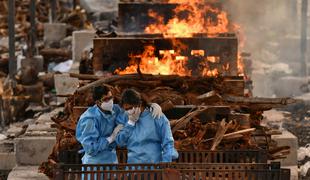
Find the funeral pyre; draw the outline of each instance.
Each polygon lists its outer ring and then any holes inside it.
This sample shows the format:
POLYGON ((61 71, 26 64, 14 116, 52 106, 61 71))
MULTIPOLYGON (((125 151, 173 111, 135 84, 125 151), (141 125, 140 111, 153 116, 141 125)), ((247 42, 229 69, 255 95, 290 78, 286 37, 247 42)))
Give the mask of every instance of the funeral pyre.
MULTIPOLYGON (((183 77, 175 75, 146 75, 133 74, 129 75, 113 76, 100 79, 81 87, 76 93, 67 100, 64 111, 52 118, 58 127, 57 142, 54 147, 53 151, 46 162, 42 164, 40 169, 52 177, 52 169, 58 160, 58 153, 63 150, 71 150, 79 148, 79 144, 75 138, 75 128, 81 113, 88 107, 94 104, 92 97, 92 87, 99 85, 105 85, 110 87, 115 98, 116 103, 119 101, 121 92, 126 88, 134 88, 140 92, 146 101, 159 103, 169 119, 174 137, 175 139, 175 145, 178 150, 210 150, 255 149, 267 149, 269 153, 269 158, 272 159, 282 158, 289 153, 289 147, 279 147, 270 139, 271 135, 277 133, 260 125, 263 111, 288 104, 293 103, 293 99, 286 98, 282 99, 254 98, 243 97, 239 95, 243 88, 243 80, 219 77, 191 77, 187 76, 183 77)), ((96 78, 96 76, 70 74, 83 80, 82 84, 96 78)))
POLYGON ((238 46, 238 39, 234 33, 238 27, 229 21, 226 12, 220 7, 218 2, 213 0, 210 4, 205 4, 198 1, 180 1, 176 2, 172 1, 167 4, 161 3, 119 3, 119 22, 118 27, 121 32, 106 34, 99 32, 98 37, 94 39, 93 58, 84 60, 81 65, 83 72, 94 73, 105 71, 113 75, 100 76, 77 74, 70 75, 80 79, 80 88, 72 95, 68 97, 64 111, 52 118, 58 128, 57 141, 47 162, 42 163, 40 170, 51 177, 53 168, 59 160, 58 155, 60 151, 81 148, 75 137, 75 128, 80 116, 88 107, 93 105, 92 88, 98 85, 104 85, 110 87, 116 103, 119 102, 122 91, 127 88, 135 88, 147 102, 155 102, 159 104, 170 122, 177 150, 222 150, 245 149, 267 149, 270 159, 284 158, 289 152, 289 146, 278 147, 271 139, 271 135, 277 133, 260 125, 263 111, 295 102, 291 98, 257 98, 249 97, 251 93, 246 93, 246 83, 247 75, 239 55, 238 46))

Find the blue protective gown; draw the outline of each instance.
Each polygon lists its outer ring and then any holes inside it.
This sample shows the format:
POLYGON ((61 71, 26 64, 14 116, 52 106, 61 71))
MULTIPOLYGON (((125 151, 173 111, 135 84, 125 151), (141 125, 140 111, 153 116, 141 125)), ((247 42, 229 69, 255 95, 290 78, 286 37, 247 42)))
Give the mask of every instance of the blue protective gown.
POLYGON ((99 107, 95 105, 87 109, 87 111, 82 114, 78 122, 76 130, 76 138, 81 144, 85 153, 82 159, 82 164, 98 164, 117 163, 117 158, 115 149, 116 145, 115 142, 111 144, 105 139, 111 135, 115 127, 119 124, 125 124, 125 118, 116 118, 119 114, 123 112, 119 106, 114 104, 113 106, 113 110, 111 114, 107 114, 101 111, 99 107))
POLYGON ((169 121, 164 115, 158 119, 154 119, 151 115, 150 109, 146 109, 141 114, 137 123, 133 126, 127 123, 124 127, 118 134, 116 138, 116 143, 120 146, 127 147, 128 153, 128 163, 149 163, 170 162, 174 159, 178 159, 178 154, 174 147, 174 141, 171 130, 169 121))

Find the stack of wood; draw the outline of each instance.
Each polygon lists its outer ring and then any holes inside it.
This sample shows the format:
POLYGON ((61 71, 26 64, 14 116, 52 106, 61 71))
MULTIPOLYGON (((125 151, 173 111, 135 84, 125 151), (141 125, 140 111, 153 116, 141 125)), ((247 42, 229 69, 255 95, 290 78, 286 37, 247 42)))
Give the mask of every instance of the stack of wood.
MULTIPOLYGON (((28 36, 28 32, 30 31, 30 23, 29 18, 30 14, 29 10, 30 0, 15 0, 16 8, 15 6, 16 13, 15 20, 15 24, 16 38, 24 38, 28 36)), ((43 36, 43 27, 41 23, 47 22, 48 20, 49 6, 49 1, 37 1, 36 6, 36 14, 38 22, 37 28, 38 36, 43 36)), ((0 36, 8 36, 8 27, 7 23, 8 17, 8 1, 6 0, 1 0, 0 3, 0 10, 1 8, 0 17, 0 36)))
POLYGON ((165 76, 144 75, 138 74, 115 76, 100 78, 96 76, 90 75, 71 74, 72 77, 78 77, 81 81, 81 87, 71 96, 67 100, 64 111, 52 118, 58 128, 57 140, 52 153, 49 157, 47 162, 42 163, 41 167, 41 171, 51 176, 53 167, 58 160, 57 156, 60 150, 71 150, 78 147, 79 145, 75 138, 75 129, 80 115, 90 106, 94 104, 92 97, 92 88, 98 85, 106 85, 111 89, 117 103, 123 90, 127 88, 134 88, 140 92, 146 101, 159 103, 165 113, 174 110, 181 105, 186 108, 190 107, 189 111, 185 113, 179 118, 169 119, 175 141, 175 147, 180 150, 210 150, 255 149, 264 148, 270 151, 270 159, 281 158, 289 152, 289 147, 279 147, 271 141, 270 136, 273 132, 259 125, 262 118, 263 111, 295 102, 295 100, 288 98, 283 99, 255 98, 247 98, 242 96, 243 90, 243 79, 235 79, 227 77, 182 77, 173 75, 165 76))
MULTIPOLYGON (((89 28, 93 28, 87 20, 86 12, 78 6, 78 2, 74 8, 69 8, 64 5, 65 1, 61 0, 56 2, 56 18, 55 22, 65 23, 68 24, 68 36, 74 30, 89 28)), ((30 29, 30 0, 15 0, 15 38, 18 43, 16 43, 15 51, 18 53, 22 51, 22 47, 30 39, 29 35, 30 29)), ((65 61, 72 58, 72 52, 62 47, 58 49, 50 48, 44 48, 41 43, 37 43, 40 54, 44 57, 44 66, 46 70, 49 62, 53 62, 57 63, 65 61)), ((48 22, 51 10, 50 1, 46 1, 36 0, 36 28, 37 38, 39 41, 43 40, 44 32, 44 26, 43 24, 48 22)), ((8 36, 8 0, 0 0, 0 38, 8 36)), ((7 44, 9 43, 5 42, 0 44, 0 75, 4 75, 8 74, 8 54, 9 50, 7 44)))
MULTIPOLYGON (((19 72, 15 77, 17 81, 13 83, 8 83, 9 81, 5 78, 9 72, 9 58, 8 54, 9 50, 6 42, 0 44, 0 111, 3 115, 0 119, 1 124, 7 125, 22 118, 28 105, 33 102, 42 104, 44 90, 54 88, 53 74, 49 74, 42 76, 38 80, 38 69, 33 65, 28 63, 35 59, 29 56, 24 62, 28 65, 24 66, 22 62, 22 67, 19 72)), ((29 40, 30 24, 30 4, 31 0, 15 0, 15 38, 17 42, 15 48, 16 52, 20 53, 22 50, 23 43, 30 43, 25 41, 29 40)), ((67 23, 71 31, 82 28, 89 27, 89 23, 87 23, 86 12, 78 6, 78 2, 74 8, 69 8, 63 5, 68 2, 61 0, 56 2, 56 18, 55 22, 67 23)), ((44 69, 47 70, 48 64, 52 62, 59 63, 72 58, 72 52, 64 48, 54 49, 56 48, 46 48, 39 46, 40 51, 38 52, 44 57, 44 69)), ((46 1, 36 0, 36 29, 38 40, 43 40, 44 30, 43 22, 44 23, 48 22, 51 10, 50 7, 51 6, 50 1, 46 1)), ((0 38, 8 36, 8 0, 0 0, 0 38)), ((41 43, 37 43, 38 46, 41 43)))
MULTIPOLYGON (((57 1, 56 8, 56 15, 57 13, 56 21, 58 22, 67 23, 77 28, 83 28, 90 24, 85 21, 87 21, 86 16, 86 11, 77 6, 73 9, 69 9, 64 6, 65 2, 61 1, 57 1)), ((15 6, 16 12, 15 21, 16 27, 15 29, 17 38, 26 38, 30 29, 30 20, 29 22, 30 10, 29 6, 31 0, 15 0, 16 8, 15 6)), ((36 8, 37 32, 38 37, 43 37, 43 23, 48 22, 50 10, 51 10, 50 1, 46 1, 36 0, 36 8)), ((8 0, 0 0, 0 10, 1 8, 0 17, 0 36, 8 36, 8 27, 7 23, 8 17, 8 0)))

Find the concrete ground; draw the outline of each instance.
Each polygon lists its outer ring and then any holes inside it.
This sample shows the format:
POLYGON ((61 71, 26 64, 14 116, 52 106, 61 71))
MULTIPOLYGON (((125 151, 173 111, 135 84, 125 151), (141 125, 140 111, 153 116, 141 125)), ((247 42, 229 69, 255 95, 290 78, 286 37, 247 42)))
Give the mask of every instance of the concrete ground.
POLYGON ((43 174, 42 173, 38 173, 38 166, 17 166, 11 171, 8 177, 8 180, 48 180, 49 178, 43 174))

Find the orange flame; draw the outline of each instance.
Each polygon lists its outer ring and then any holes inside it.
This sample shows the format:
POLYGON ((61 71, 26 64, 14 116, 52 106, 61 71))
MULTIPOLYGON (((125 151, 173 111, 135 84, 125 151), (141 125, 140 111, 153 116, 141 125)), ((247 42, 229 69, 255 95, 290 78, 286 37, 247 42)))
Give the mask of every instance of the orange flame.
POLYGON ((156 21, 156 23, 148 25, 145 29, 145 33, 162 33, 166 37, 191 37, 195 34, 200 33, 205 33, 211 36, 215 36, 216 34, 228 32, 228 27, 229 23, 226 12, 219 9, 211 6, 201 1, 195 0, 182 0, 180 1, 170 0, 169 3, 177 3, 179 4, 174 10, 175 15, 165 24, 164 21, 164 17, 159 15, 155 12, 151 10, 149 11, 148 15, 156 21), (183 15, 186 14, 186 17, 180 18, 183 15), (210 16, 206 17, 206 14, 211 14, 210 16))
POLYGON ((244 48, 246 39, 244 34, 243 30, 240 25, 234 23, 232 27, 233 31, 237 34, 238 40, 238 49, 239 49, 237 62, 238 74, 240 76, 248 76, 245 73, 244 67, 243 56, 242 58, 241 53, 244 48))
MULTIPOLYGON (((169 0, 169 3, 175 3, 179 4, 174 10, 174 16, 166 22, 164 17, 149 9, 148 15, 156 22, 148 25, 144 30, 145 33, 152 34, 163 34, 164 38, 183 37, 192 37, 196 34, 202 33, 212 37, 212 36, 216 36, 221 33, 226 33, 230 31, 240 31, 240 26, 230 23, 226 12, 219 8, 215 7, 210 4, 205 4, 205 1, 197 0, 169 0)), ((203 50, 191 50, 191 56, 194 57, 201 58, 195 65, 196 69, 190 68, 189 65, 191 57, 182 56, 181 51, 186 50, 188 47, 176 39, 172 39, 173 50, 158 50, 159 57, 156 57, 155 53, 156 49, 153 45, 148 45, 144 47, 145 49, 143 53, 138 55, 128 55, 131 59, 128 66, 124 70, 118 69, 114 73, 121 74, 137 73, 138 69, 143 73, 150 74, 175 75, 186 76, 194 75, 207 76, 217 76, 221 73, 218 71, 229 71, 229 64, 224 64, 219 69, 215 68, 210 68, 209 64, 216 63, 220 63, 220 57, 214 56, 204 56, 208 53, 203 50)), ((241 57, 240 55, 237 62, 239 75, 243 75, 243 65, 241 57)))
MULTIPOLYGON (((142 73, 147 74, 151 74, 155 75, 159 74, 164 75, 172 75, 189 76, 193 75, 193 70, 189 68, 189 58, 185 56, 182 56, 173 50, 159 50, 160 57, 155 57, 155 47, 152 45, 146 45, 143 53, 139 55, 131 55, 130 57, 131 59, 129 63, 130 65, 123 70, 119 69, 116 70, 115 73, 120 74, 126 74, 137 73, 138 67, 142 73)), ((202 59, 201 57, 201 61, 199 61, 195 75, 206 76, 215 76, 219 75, 218 69, 209 69, 207 59, 202 59)), ((193 50, 192 52, 204 53, 204 50, 193 50)), ((199 56, 204 57, 198 54, 194 56, 199 56)))

